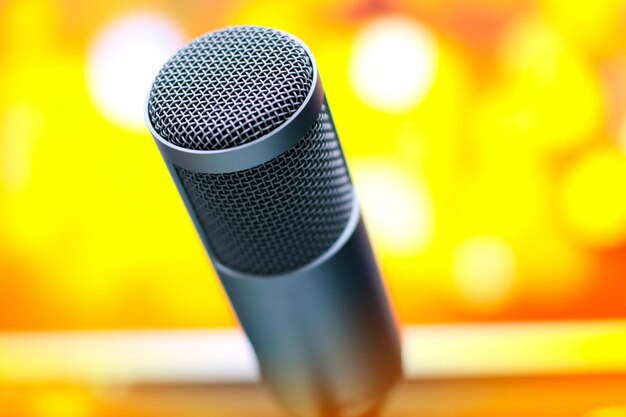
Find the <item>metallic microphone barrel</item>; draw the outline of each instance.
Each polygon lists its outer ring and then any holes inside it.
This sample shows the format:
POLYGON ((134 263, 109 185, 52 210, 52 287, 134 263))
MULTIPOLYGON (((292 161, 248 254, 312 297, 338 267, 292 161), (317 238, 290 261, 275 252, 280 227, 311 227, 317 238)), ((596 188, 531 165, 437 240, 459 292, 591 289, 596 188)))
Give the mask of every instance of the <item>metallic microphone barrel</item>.
POLYGON ((256 352, 263 377, 290 411, 303 416, 358 416, 374 407, 401 373, 398 335, 374 258, 312 53, 302 42, 288 34, 269 28, 242 26, 207 33, 178 51, 162 68, 154 82, 147 101, 146 120, 237 315, 256 352))

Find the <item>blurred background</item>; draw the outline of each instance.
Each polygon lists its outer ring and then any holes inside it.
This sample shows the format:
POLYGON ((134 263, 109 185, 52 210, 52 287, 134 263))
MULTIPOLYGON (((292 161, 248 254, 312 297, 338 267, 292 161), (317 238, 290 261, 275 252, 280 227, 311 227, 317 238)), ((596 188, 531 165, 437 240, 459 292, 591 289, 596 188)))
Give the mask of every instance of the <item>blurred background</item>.
MULTIPOLYGON (((230 25, 255 24, 284 29, 303 39, 314 52, 386 283, 400 322, 405 325, 610 320, 626 318, 626 42, 626 0, 596 0, 592 3, 561 0, 417 0, 227 1, 161 0, 76 2, 69 0, 0 0, 0 334, 91 330, 220 329, 236 327, 236 321, 143 119, 143 105, 152 79, 165 60, 184 43, 208 31, 230 25)), ((47 405, 26 415, 68 415, 80 401, 47 405)), ((596 347, 595 356, 605 355, 602 347, 596 347)))
POLYGON ((234 326, 235 320, 143 120, 143 104, 152 79, 165 60, 182 44, 210 30, 236 24, 259 24, 284 29, 303 39, 313 49, 358 190, 376 251, 401 322, 411 323, 626 317, 626 168, 626 1, 600 0, 590 6, 563 0, 436 1, 118 1, 96 2, 6 0, 0 3, 0 297, 2 330, 36 330, 234 326))

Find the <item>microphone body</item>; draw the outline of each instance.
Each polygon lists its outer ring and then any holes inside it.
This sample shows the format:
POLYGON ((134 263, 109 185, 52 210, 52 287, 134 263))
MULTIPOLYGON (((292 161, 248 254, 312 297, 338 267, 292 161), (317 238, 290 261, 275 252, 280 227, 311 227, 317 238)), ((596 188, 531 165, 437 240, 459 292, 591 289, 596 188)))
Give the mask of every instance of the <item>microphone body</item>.
POLYGON ((360 416, 372 409, 401 374, 400 347, 396 328, 363 222, 313 56, 301 41, 283 32, 259 27, 234 27, 204 35, 177 53, 161 70, 149 95, 146 110, 147 123, 240 322, 257 354, 262 376, 290 412, 303 416, 360 416))

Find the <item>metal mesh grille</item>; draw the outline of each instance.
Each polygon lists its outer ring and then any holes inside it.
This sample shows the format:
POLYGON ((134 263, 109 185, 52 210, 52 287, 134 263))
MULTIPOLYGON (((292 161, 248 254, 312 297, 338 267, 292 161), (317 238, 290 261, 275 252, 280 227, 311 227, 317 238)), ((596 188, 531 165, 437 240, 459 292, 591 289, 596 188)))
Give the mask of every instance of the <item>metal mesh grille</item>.
POLYGON ((180 147, 197 150, 221 150, 249 143, 276 129, 299 109, 313 85, 313 65, 305 49, 294 39, 281 32, 267 28, 245 26, 229 28, 207 34, 195 40, 177 52, 162 68, 153 83, 148 102, 148 114, 154 130, 165 140, 180 147))
POLYGON ((348 222, 352 205, 352 187, 343 156, 327 109, 324 105, 315 124, 295 146, 278 157, 260 166, 238 172, 222 174, 196 173, 176 166, 177 172, 195 210, 212 249, 222 263, 239 271, 257 274, 276 274, 296 269, 318 257, 336 241, 348 222))

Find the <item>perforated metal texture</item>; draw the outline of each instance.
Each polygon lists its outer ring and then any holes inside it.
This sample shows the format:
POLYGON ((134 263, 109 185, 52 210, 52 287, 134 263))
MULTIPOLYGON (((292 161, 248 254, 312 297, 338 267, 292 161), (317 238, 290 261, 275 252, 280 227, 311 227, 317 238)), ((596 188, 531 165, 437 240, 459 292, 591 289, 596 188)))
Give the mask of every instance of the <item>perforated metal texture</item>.
POLYGON ((197 150, 222 150, 252 142, 272 131, 282 124, 300 108, 313 86, 313 65, 306 50, 296 40, 281 32, 267 28, 242 26, 230 28, 210 33, 198 38, 177 52, 162 68, 153 83, 148 101, 148 116, 155 131, 165 140, 180 147, 197 150))
POLYGON ((237 172, 222 174, 196 173, 176 166, 177 173, 203 228, 211 249, 223 264, 233 269, 251 274, 272 275, 294 270, 317 258, 337 240, 347 224, 352 208, 352 187, 340 146, 326 106, 323 106, 315 124, 295 146, 278 157, 257 167, 237 172))

